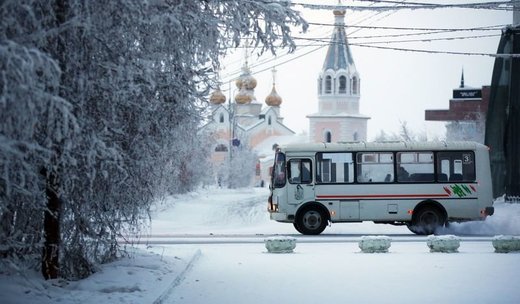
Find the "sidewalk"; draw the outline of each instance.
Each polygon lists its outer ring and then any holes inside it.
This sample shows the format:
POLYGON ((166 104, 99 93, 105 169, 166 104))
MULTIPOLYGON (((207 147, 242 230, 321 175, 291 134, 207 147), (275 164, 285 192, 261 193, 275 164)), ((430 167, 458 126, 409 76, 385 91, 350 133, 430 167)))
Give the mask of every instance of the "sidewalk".
POLYGON ((142 246, 138 249, 130 249, 132 256, 110 263, 101 266, 98 272, 83 280, 72 282, 61 280, 55 280, 45 281, 38 272, 30 271, 25 272, 9 269, 3 265, 0 274, 0 293, 2 297, 2 303, 32 303, 36 304, 55 303, 91 303, 95 304, 106 303, 164 303, 174 288, 181 283, 184 277, 201 255, 200 250, 193 248, 176 248, 174 256, 163 256, 157 253, 162 251, 160 246, 154 246, 154 253, 142 246))

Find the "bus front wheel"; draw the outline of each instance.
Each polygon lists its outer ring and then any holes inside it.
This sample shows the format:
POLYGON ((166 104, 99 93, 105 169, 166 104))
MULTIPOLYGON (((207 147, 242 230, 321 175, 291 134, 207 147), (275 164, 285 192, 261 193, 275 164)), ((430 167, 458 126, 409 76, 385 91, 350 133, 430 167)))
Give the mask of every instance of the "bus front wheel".
POLYGON ((317 235, 324 231, 328 223, 328 219, 323 211, 319 207, 311 205, 306 207, 298 213, 295 219, 294 226, 298 232, 307 235, 317 235))
POLYGON ((446 221, 445 217, 441 211, 437 208, 429 206, 421 208, 414 212, 412 220, 408 225, 409 230, 414 233, 420 235, 427 235, 434 234, 437 229, 445 225, 446 221))

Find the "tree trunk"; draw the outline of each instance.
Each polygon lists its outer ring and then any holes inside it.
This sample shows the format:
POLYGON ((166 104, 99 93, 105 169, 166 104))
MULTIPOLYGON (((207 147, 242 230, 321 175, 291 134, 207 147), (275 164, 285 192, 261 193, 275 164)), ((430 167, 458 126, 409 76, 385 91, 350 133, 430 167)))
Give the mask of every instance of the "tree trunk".
POLYGON ((59 260, 60 238, 60 214, 61 204, 58 193, 58 182, 56 173, 54 171, 48 172, 44 171, 46 178, 46 186, 47 208, 44 214, 44 244, 42 256, 42 273, 45 280, 58 278, 59 274, 59 260))
MULTIPOLYGON (((46 186, 47 208, 44 214, 44 244, 42 256, 42 273, 45 279, 56 279, 60 274, 59 254, 60 250, 60 221, 61 205, 59 187, 59 172, 57 165, 61 156, 61 143, 58 143, 54 149, 54 166, 48 171, 44 169, 46 181, 46 186)), ((61 30, 56 39, 55 44, 56 56, 59 62, 60 68, 62 73, 61 77, 60 96, 64 97, 62 93, 62 89, 64 85, 65 70, 66 66, 65 55, 65 33, 61 30)), ((68 2, 67 0, 56 0, 54 3, 54 8, 56 19, 56 28, 60 28, 66 21, 66 17, 68 2)))

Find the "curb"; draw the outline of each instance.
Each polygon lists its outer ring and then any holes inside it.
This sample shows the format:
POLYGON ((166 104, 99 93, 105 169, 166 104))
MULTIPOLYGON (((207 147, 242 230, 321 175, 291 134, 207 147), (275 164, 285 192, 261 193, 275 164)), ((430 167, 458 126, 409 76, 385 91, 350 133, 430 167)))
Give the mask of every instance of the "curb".
POLYGON ((187 274, 193 267, 196 262, 200 257, 202 253, 200 249, 198 249, 187 264, 183 271, 178 275, 176 277, 168 287, 153 303, 154 304, 162 304, 172 293, 174 288, 178 286, 185 278, 187 274))

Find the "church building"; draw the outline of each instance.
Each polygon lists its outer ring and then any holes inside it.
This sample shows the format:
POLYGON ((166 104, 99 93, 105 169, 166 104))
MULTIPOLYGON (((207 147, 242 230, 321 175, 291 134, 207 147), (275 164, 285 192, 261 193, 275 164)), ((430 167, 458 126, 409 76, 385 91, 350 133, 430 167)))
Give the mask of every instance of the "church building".
POLYGON ((367 135, 367 122, 370 117, 359 113, 359 104, 361 93, 361 86, 360 75, 356 68, 346 35, 344 18, 346 13, 344 9, 335 9, 333 13, 335 18, 335 25, 323 66, 318 78, 318 112, 306 116, 309 120, 309 134, 310 142, 335 142, 366 141, 367 135))
POLYGON ((272 90, 265 100, 265 108, 262 103, 257 101, 254 90, 257 84, 256 79, 252 76, 246 60, 241 74, 235 82, 238 92, 234 98, 234 102, 226 103, 226 97, 218 88, 210 97, 210 109, 209 122, 202 127, 202 131, 209 132, 216 141, 212 151, 211 159, 217 171, 226 166, 225 162, 231 158, 231 145, 238 147, 247 147, 254 151, 258 157, 255 180, 251 182, 256 185, 266 185, 269 181, 269 168, 272 164, 273 146, 294 141, 298 139, 294 131, 285 126, 280 111, 282 100, 276 90, 274 79, 275 70, 273 68, 273 83, 272 90))

